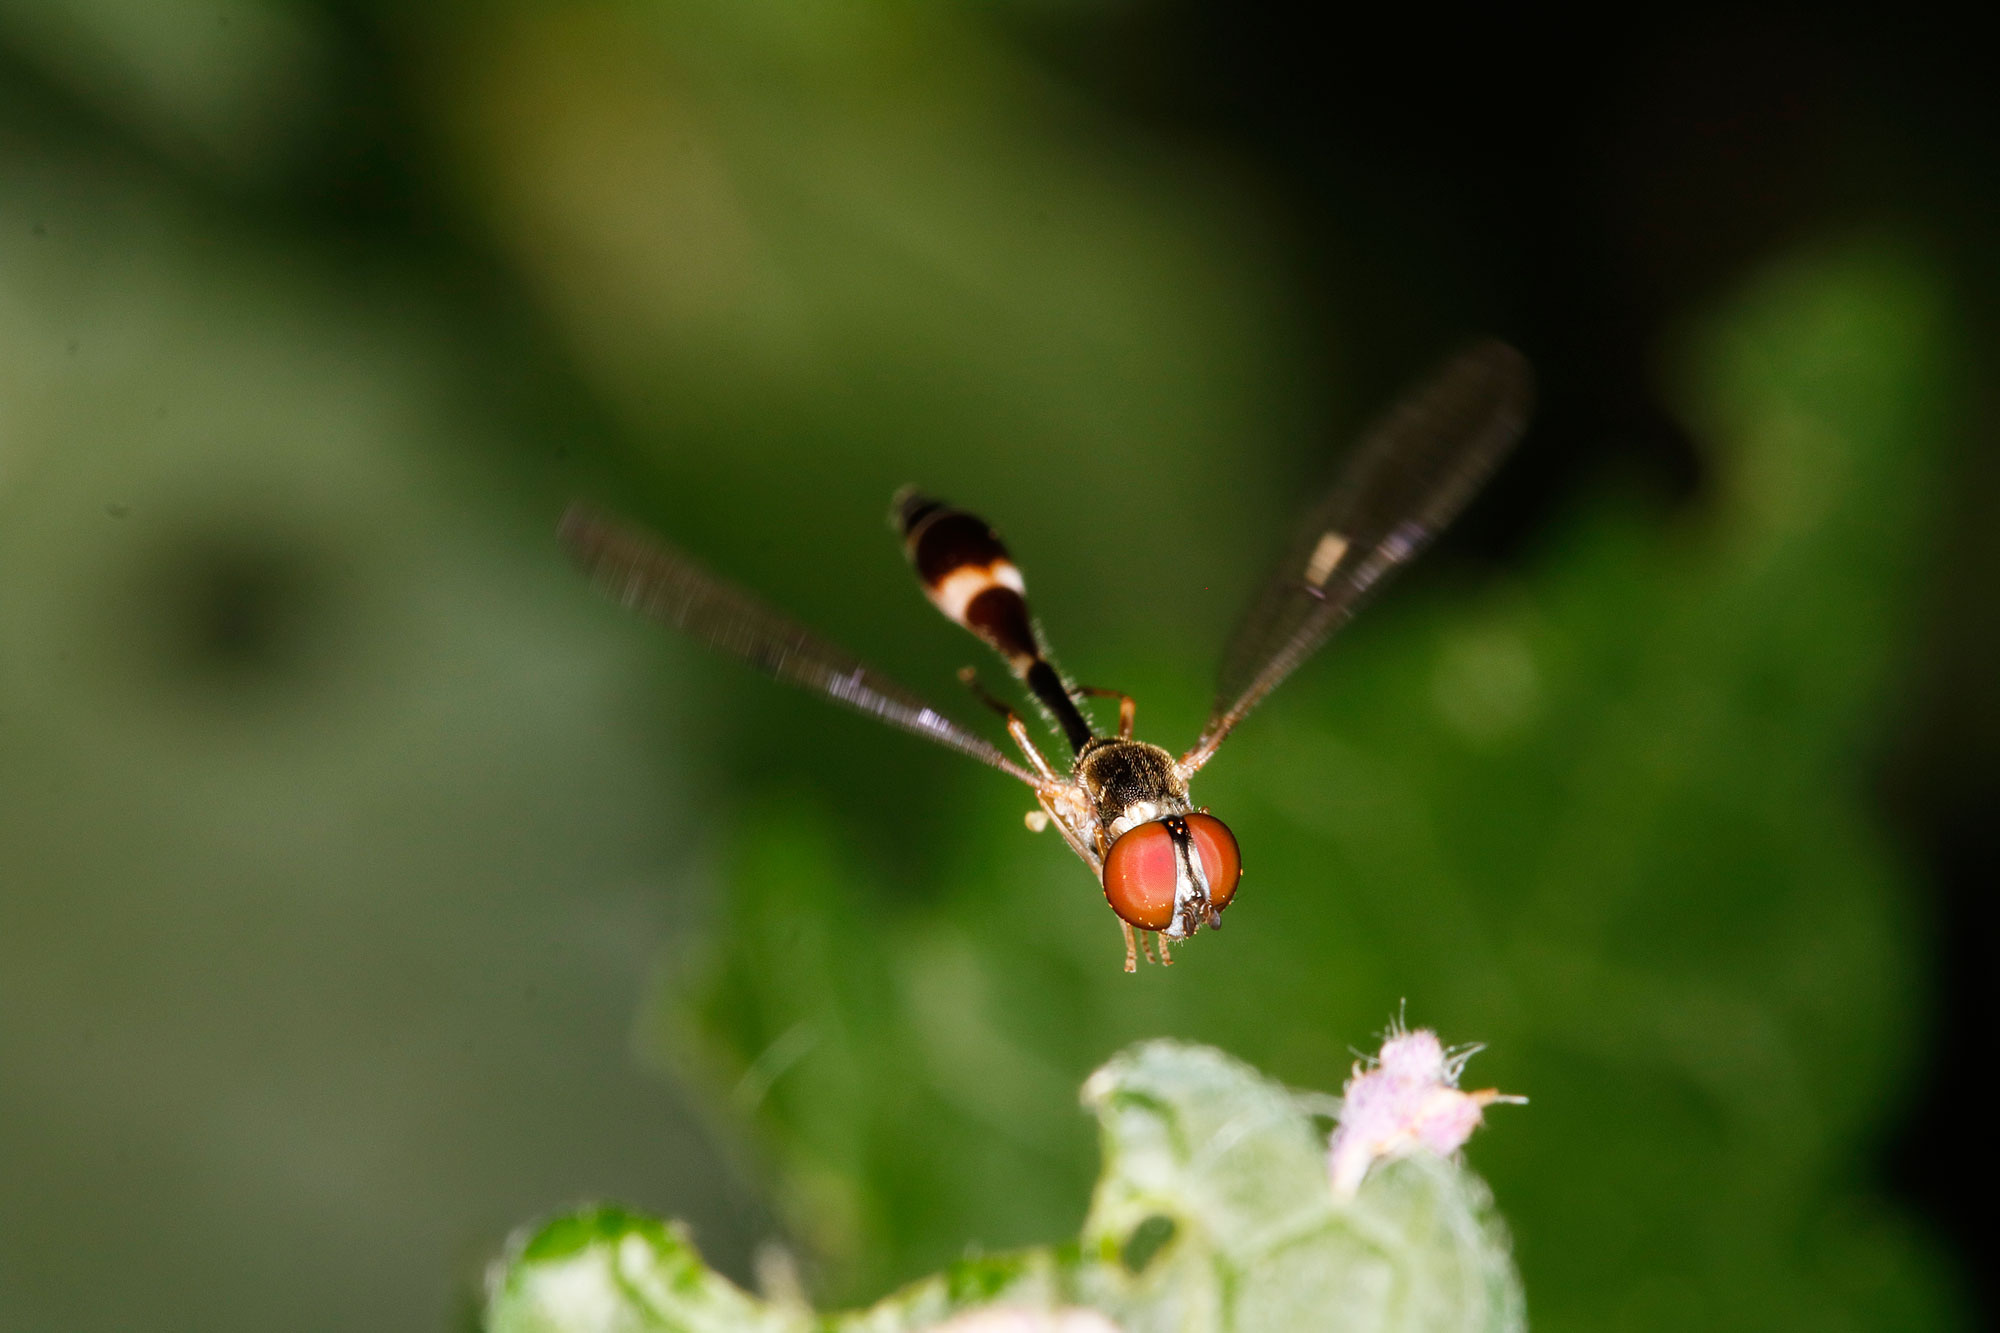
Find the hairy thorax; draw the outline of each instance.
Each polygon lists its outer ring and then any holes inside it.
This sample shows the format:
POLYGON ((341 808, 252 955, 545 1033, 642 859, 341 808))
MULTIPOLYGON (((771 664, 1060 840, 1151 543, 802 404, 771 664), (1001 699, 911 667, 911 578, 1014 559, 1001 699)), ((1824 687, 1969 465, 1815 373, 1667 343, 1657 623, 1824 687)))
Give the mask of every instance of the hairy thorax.
POLYGON ((1135 825, 1168 815, 1188 813, 1187 784, 1173 756, 1158 746, 1126 739, 1098 738, 1091 741, 1077 756, 1073 776, 1091 800, 1101 836, 1110 842, 1135 825))

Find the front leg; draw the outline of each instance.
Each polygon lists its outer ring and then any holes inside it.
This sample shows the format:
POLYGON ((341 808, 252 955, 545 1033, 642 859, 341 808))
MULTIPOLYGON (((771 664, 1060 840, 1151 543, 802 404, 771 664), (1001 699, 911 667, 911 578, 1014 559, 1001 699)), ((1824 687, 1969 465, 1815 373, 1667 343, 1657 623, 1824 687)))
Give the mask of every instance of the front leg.
POLYGON ((1157 949, 1157 962, 1164 966, 1172 966, 1172 961, 1165 939, 1154 932, 1142 932, 1120 920, 1125 944, 1125 959, 1124 970, 1129 973, 1136 972, 1138 958, 1143 956, 1148 963, 1156 962, 1154 949, 1157 949))
POLYGON ((1077 687, 1078 693, 1091 697, 1116 698, 1119 702, 1119 712, 1118 735, 1120 739, 1132 740, 1136 715, 1136 704, 1133 697, 1120 691, 1088 686, 1077 687))
POLYGON ((1025 725, 1017 713, 1002 700, 995 696, 982 685, 974 668, 967 666, 958 672, 960 680, 980 701, 1003 717, 1008 732, 1045 785, 1057 783, 1062 780, 1035 745, 1025 725))

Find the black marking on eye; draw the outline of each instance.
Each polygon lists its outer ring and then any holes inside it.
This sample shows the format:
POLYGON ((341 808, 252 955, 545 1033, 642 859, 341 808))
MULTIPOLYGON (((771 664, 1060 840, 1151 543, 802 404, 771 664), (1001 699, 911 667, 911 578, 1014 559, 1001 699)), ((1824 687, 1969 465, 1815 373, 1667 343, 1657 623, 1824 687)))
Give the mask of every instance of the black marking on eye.
POLYGON ((1206 869, 1186 818, 1180 815, 1167 815, 1159 820, 1167 829, 1173 843, 1177 864, 1177 875, 1192 887, 1196 896, 1190 904, 1194 916, 1185 923, 1190 934, 1203 922, 1218 919, 1214 909, 1207 899, 1208 883, 1206 869))

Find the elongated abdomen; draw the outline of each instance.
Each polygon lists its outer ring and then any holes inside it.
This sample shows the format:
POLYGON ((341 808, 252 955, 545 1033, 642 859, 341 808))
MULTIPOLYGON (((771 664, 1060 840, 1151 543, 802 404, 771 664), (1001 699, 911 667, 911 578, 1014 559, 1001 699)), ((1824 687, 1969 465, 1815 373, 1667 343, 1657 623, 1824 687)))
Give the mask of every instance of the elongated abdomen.
POLYGON ((949 618, 987 642, 1033 692, 1074 747, 1080 749, 1093 734, 1039 641, 1025 594, 1025 581, 999 537, 982 518, 907 488, 895 497, 893 518, 926 596, 949 618))

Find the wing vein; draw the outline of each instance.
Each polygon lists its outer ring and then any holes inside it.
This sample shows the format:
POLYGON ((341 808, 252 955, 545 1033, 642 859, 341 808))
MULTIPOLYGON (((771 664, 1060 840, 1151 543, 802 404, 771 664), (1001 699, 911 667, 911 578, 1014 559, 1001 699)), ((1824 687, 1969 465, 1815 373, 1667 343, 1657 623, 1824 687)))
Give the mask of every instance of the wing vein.
POLYGON ((1195 745, 1180 762, 1188 773, 1200 768, 1238 723, 1352 617, 1364 599, 1392 573, 1420 553, 1459 512, 1514 444, 1525 424, 1532 399, 1532 374, 1523 356, 1505 344, 1488 341, 1464 351, 1389 411, 1362 438, 1250 605, 1224 653, 1213 710, 1195 745))
POLYGON ((624 607, 679 630, 707 646, 775 678, 983 762, 1035 787, 1038 779, 990 743, 949 718, 903 686, 738 587, 723 580, 662 541, 579 503, 569 506, 558 529, 559 538, 597 585, 624 607))

